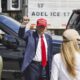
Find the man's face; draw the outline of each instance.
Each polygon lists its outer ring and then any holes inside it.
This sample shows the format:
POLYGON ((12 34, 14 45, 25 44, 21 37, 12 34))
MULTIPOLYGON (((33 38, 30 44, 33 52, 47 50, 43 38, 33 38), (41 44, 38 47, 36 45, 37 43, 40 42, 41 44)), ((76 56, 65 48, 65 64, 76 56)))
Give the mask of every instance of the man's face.
POLYGON ((26 16, 23 17, 23 22, 25 25, 29 23, 28 22, 31 20, 26 16))
POLYGON ((46 28, 46 27, 39 26, 37 27, 36 28, 39 34, 43 34, 45 32, 46 28))

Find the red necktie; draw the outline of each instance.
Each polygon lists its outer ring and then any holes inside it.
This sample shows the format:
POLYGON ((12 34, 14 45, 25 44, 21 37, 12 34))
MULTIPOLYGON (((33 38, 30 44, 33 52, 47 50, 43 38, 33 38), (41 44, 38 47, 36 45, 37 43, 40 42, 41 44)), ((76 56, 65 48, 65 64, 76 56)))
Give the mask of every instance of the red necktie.
POLYGON ((46 58, 46 49, 45 45, 42 34, 41 37, 41 47, 42 59, 42 66, 45 67, 47 63, 46 58))

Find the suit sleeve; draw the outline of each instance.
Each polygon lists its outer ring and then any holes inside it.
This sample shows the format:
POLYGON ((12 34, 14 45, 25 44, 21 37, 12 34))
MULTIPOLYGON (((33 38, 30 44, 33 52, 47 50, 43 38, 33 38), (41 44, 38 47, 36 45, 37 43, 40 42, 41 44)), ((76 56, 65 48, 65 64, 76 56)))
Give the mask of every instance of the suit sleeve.
POLYGON ((18 33, 18 35, 20 38, 24 38, 25 30, 25 28, 20 27, 18 33))
POLYGON ((30 29, 29 31, 29 29, 25 29, 25 27, 20 27, 18 32, 18 36, 23 39, 26 40, 28 37, 30 29))

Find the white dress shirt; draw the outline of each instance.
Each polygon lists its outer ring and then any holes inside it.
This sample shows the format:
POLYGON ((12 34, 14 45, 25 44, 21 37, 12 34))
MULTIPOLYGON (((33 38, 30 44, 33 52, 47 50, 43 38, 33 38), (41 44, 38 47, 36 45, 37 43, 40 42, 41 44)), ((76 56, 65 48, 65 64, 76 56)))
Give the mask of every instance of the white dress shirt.
MULTIPOLYGON (((42 61, 41 50, 41 37, 39 35, 38 46, 37 44, 36 54, 34 58, 32 59, 35 61, 41 62, 42 61)), ((46 50, 46 59, 47 57, 47 46, 48 48, 47 43, 45 36, 46 35, 43 35, 43 39, 45 44, 46 50)))
POLYGON ((66 69, 66 68, 62 61, 60 53, 55 55, 54 55, 52 63, 51 76, 50 80, 80 80, 80 54, 76 52, 75 56, 76 64, 76 71, 77 75, 75 79, 71 77, 66 69))

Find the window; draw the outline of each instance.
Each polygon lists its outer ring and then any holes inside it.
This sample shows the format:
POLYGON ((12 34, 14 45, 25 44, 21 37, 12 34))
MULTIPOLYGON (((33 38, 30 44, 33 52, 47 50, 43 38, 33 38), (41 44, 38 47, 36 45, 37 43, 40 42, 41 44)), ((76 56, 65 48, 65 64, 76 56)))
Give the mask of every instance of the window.
MULTIPOLYGON (((14 36, 11 35, 6 33, 7 33, 0 29, 0 45, 2 45, 4 47, 8 49, 17 49, 19 44, 17 40, 14 36)), ((0 25, 1 26, 1 25, 0 25)), ((1 47, 1 46, 0 47, 1 47)))
POLYGON ((19 0, 12 0, 12 7, 14 8, 18 8, 19 6, 19 0))
POLYGON ((71 28, 76 29, 80 34, 80 14, 75 12, 72 14, 72 15, 68 24, 68 27, 71 28))

